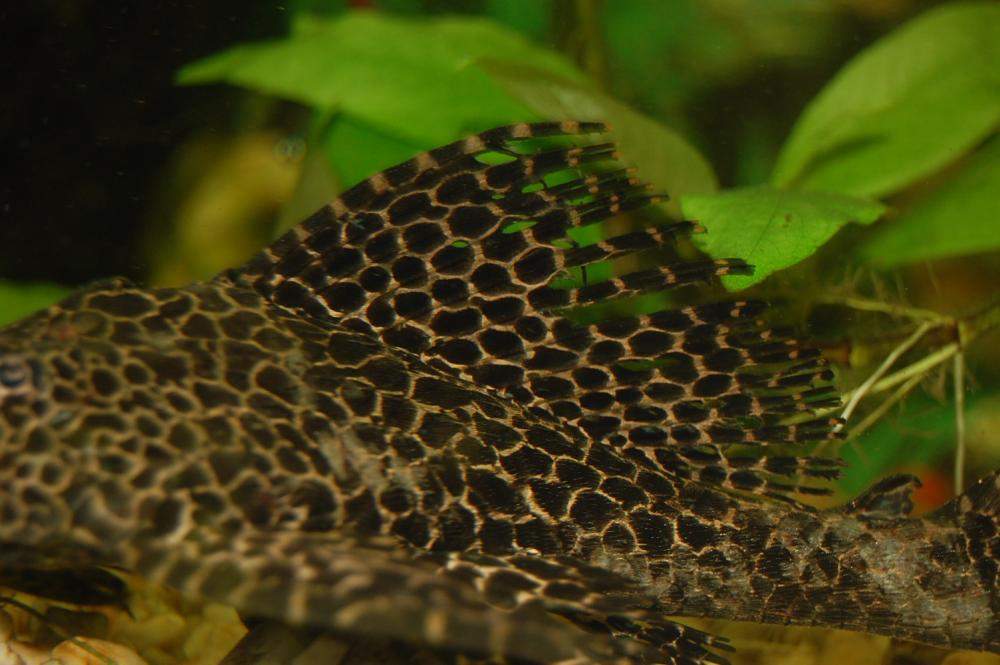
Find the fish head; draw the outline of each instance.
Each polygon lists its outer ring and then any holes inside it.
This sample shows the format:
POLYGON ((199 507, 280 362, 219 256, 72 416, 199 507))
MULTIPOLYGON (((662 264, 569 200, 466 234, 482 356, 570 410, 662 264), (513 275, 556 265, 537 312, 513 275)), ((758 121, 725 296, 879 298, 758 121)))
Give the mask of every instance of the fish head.
POLYGON ((16 463, 28 463, 32 458, 51 453, 57 443, 78 440, 85 429, 95 424, 93 416, 121 411, 124 406, 113 399, 128 378, 127 361, 130 349, 149 345, 153 335, 142 335, 142 325, 126 316, 121 323, 109 312, 91 305, 123 296, 124 280, 96 284, 26 318, 0 329, 0 454, 17 454, 16 463), (124 334, 127 327, 133 334, 124 334))

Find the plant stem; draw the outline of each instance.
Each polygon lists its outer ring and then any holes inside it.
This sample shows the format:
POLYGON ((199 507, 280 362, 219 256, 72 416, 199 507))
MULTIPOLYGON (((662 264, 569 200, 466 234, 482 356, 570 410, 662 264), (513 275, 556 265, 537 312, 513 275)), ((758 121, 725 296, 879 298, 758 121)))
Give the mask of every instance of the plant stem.
POLYGON ((922 378, 921 376, 914 376, 908 380, 880 404, 850 431, 850 438, 853 439, 859 436, 881 418, 894 405, 900 401, 910 393, 920 382, 922 378))
POLYGON ((574 60, 584 72, 589 75, 601 90, 606 90, 608 86, 608 71, 605 48, 604 29, 602 20, 603 0, 555 0, 552 11, 556 42, 561 50, 574 60))
POLYGON ((965 402, 964 367, 964 355, 961 351, 954 355, 953 378, 956 419, 956 443, 954 469, 954 490, 956 494, 960 494, 964 486, 964 473, 966 449, 965 442, 965 427, 964 406, 965 402))
POLYGON ((934 326, 931 322, 925 322, 918 327, 916 331, 893 350, 874 373, 858 388, 852 394, 841 416, 845 421, 850 418, 862 398, 870 392, 879 380, 904 353, 916 344, 924 334, 934 326))
POLYGON ((879 312, 894 316, 933 321, 948 321, 949 317, 930 310, 899 304, 887 303, 870 299, 847 296, 830 295, 817 298, 818 303, 840 305, 857 310, 879 312))
POLYGON ((959 344, 951 343, 918 361, 911 364, 881 380, 871 387, 869 393, 881 392, 900 384, 911 377, 925 374, 936 366, 952 357, 959 349, 959 344))

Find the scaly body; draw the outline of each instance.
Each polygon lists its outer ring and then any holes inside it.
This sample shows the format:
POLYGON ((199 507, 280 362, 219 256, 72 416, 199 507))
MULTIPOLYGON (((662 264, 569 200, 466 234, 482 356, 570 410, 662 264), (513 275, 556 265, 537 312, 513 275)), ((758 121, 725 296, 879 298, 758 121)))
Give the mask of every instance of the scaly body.
POLYGON ((558 315, 559 307, 685 284, 746 266, 736 260, 695 262, 651 270, 571 291, 548 285, 566 268, 666 244, 692 224, 655 227, 588 248, 564 249, 557 241, 567 229, 649 201, 628 173, 614 172, 529 192, 544 174, 611 156, 605 145, 520 155, 491 168, 474 156, 531 135, 599 129, 568 123, 504 128, 421 156, 351 190, 242 268, 187 288, 146 290, 118 281, 95 286, 0 332, 0 543, 0 570, 24 571, 71 551, 75 565, 123 565, 179 588, 235 604, 246 612, 341 630, 417 640, 479 654, 496 652, 536 659, 713 659, 711 638, 664 621, 667 614, 840 626, 944 645, 998 650, 995 476, 927 520, 905 518, 907 478, 891 480, 839 511, 819 512, 767 495, 810 488, 780 476, 829 477, 837 465, 821 459, 728 454, 729 446, 814 441, 831 435, 829 420, 782 426, 779 417, 830 402, 826 371, 812 353, 760 326, 753 303, 713 305, 586 325, 558 315), (528 220, 533 227, 505 233, 510 223, 528 220))

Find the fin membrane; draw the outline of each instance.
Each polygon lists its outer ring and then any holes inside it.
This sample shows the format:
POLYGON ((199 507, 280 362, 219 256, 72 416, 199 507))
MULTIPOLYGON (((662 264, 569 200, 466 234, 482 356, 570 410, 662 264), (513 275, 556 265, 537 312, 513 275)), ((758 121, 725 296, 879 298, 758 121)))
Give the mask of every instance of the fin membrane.
MULTIPOLYGON (((571 424, 592 439, 607 439, 671 473, 733 488, 771 493, 798 491, 808 485, 774 478, 823 465, 819 462, 797 466, 767 459, 766 446, 817 442, 837 437, 832 418, 817 418, 789 426, 783 419, 840 403, 828 382, 832 375, 818 353, 760 322, 761 303, 722 303, 582 324, 566 316, 565 309, 708 282, 724 274, 746 274, 753 269, 738 258, 685 261, 625 272, 605 281, 566 288, 559 283, 570 271, 641 252, 674 248, 678 238, 704 229, 692 222, 672 222, 625 233, 583 248, 568 243, 567 232, 662 200, 617 163, 613 143, 546 147, 536 139, 605 131, 602 124, 568 122, 498 128, 417 157, 361 183, 225 278, 248 284, 278 304, 366 332, 480 386, 515 399, 533 412, 571 424), (758 461, 726 460, 734 443, 750 448, 758 461), (708 445, 712 459, 671 449, 708 445), (504 163, 486 163, 484 153, 503 154, 504 163)), ((836 463, 828 462, 829 472, 805 477, 836 476, 836 463)))
POLYGON ((484 658, 503 656, 538 662, 570 660, 581 663, 652 662, 726 663, 717 651, 730 649, 725 641, 663 619, 654 602, 631 580, 610 571, 565 559, 555 560, 523 554, 500 557, 474 553, 426 552, 407 549, 394 539, 357 539, 333 533, 264 532, 218 539, 206 534, 171 545, 155 542, 130 546, 127 564, 154 582, 239 607, 249 616, 278 619, 292 624, 420 644, 484 658))

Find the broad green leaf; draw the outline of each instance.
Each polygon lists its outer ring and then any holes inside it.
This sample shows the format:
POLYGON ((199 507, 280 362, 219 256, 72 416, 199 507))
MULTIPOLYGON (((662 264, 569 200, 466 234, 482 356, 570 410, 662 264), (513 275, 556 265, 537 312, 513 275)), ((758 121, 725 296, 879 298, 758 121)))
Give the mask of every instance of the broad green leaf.
POLYGON ((709 232, 695 237, 696 243, 710 255, 717 258, 743 258, 756 267, 752 276, 729 276, 723 279, 730 289, 742 289, 765 278, 772 273, 799 262, 810 255, 846 223, 870 224, 885 212, 885 206, 875 201, 824 192, 786 191, 764 186, 729 190, 717 194, 685 196, 681 201, 684 217, 699 221, 709 232))
POLYGON ((673 197, 672 210, 679 213, 677 202, 683 195, 714 192, 717 188, 716 178, 705 158, 677 133, 628 107, 581 84, 535 68, 483 59, 479 64, 513 96, 544 118, 558 119, 604 120, 611 123, 615 139, 627 163, 637 167, 641 178, 652 183, 673 197))
POLYGON ((534 45, 516 33, 489 20, 461 17, 426 19, 406 18, 373 12, 353 12, 334 19, 302 18, 287 39, 238 46, 182 68, 177 80, 184 84, 227 82, 296 101, 324 110, 337 110, 350 115, 379 131, 428 146, 449 142, 463 133, 530 118, 528 110, 507 95, 473 63, 484 55, 512 62, 528 63, 573 79, 581 76, 563 57, 534 45))
POLYGON ((993 2, 953 2, 927 12, 873 45, 849 63, 806 109, 781 153, 772 180, 774 185, 833 191, 854 195, 879 196, 891 193, 949 163, 992 132, 1000 122, 1000 4, 993 2))
POLYGON ((58 285, 45 283, 23 283, 0 280, 0 325, 5 325, 52 304, 69 294, 72 290, 58 285))
POLYGON ((331 124, 323 138, 324 149, 344 188, 350 187, 367 177, 408 159, 430 146, 396 135, 388 134, 349 115, 339 115, 331 124))
POLYGON ((862 250, 862 256, 873 263, 885 267, 922 260, 928 260, 1000 249, 1000 139, 994 139, 970 159, 957 174, 900 218, 886 223, 880 231, 862 250))

